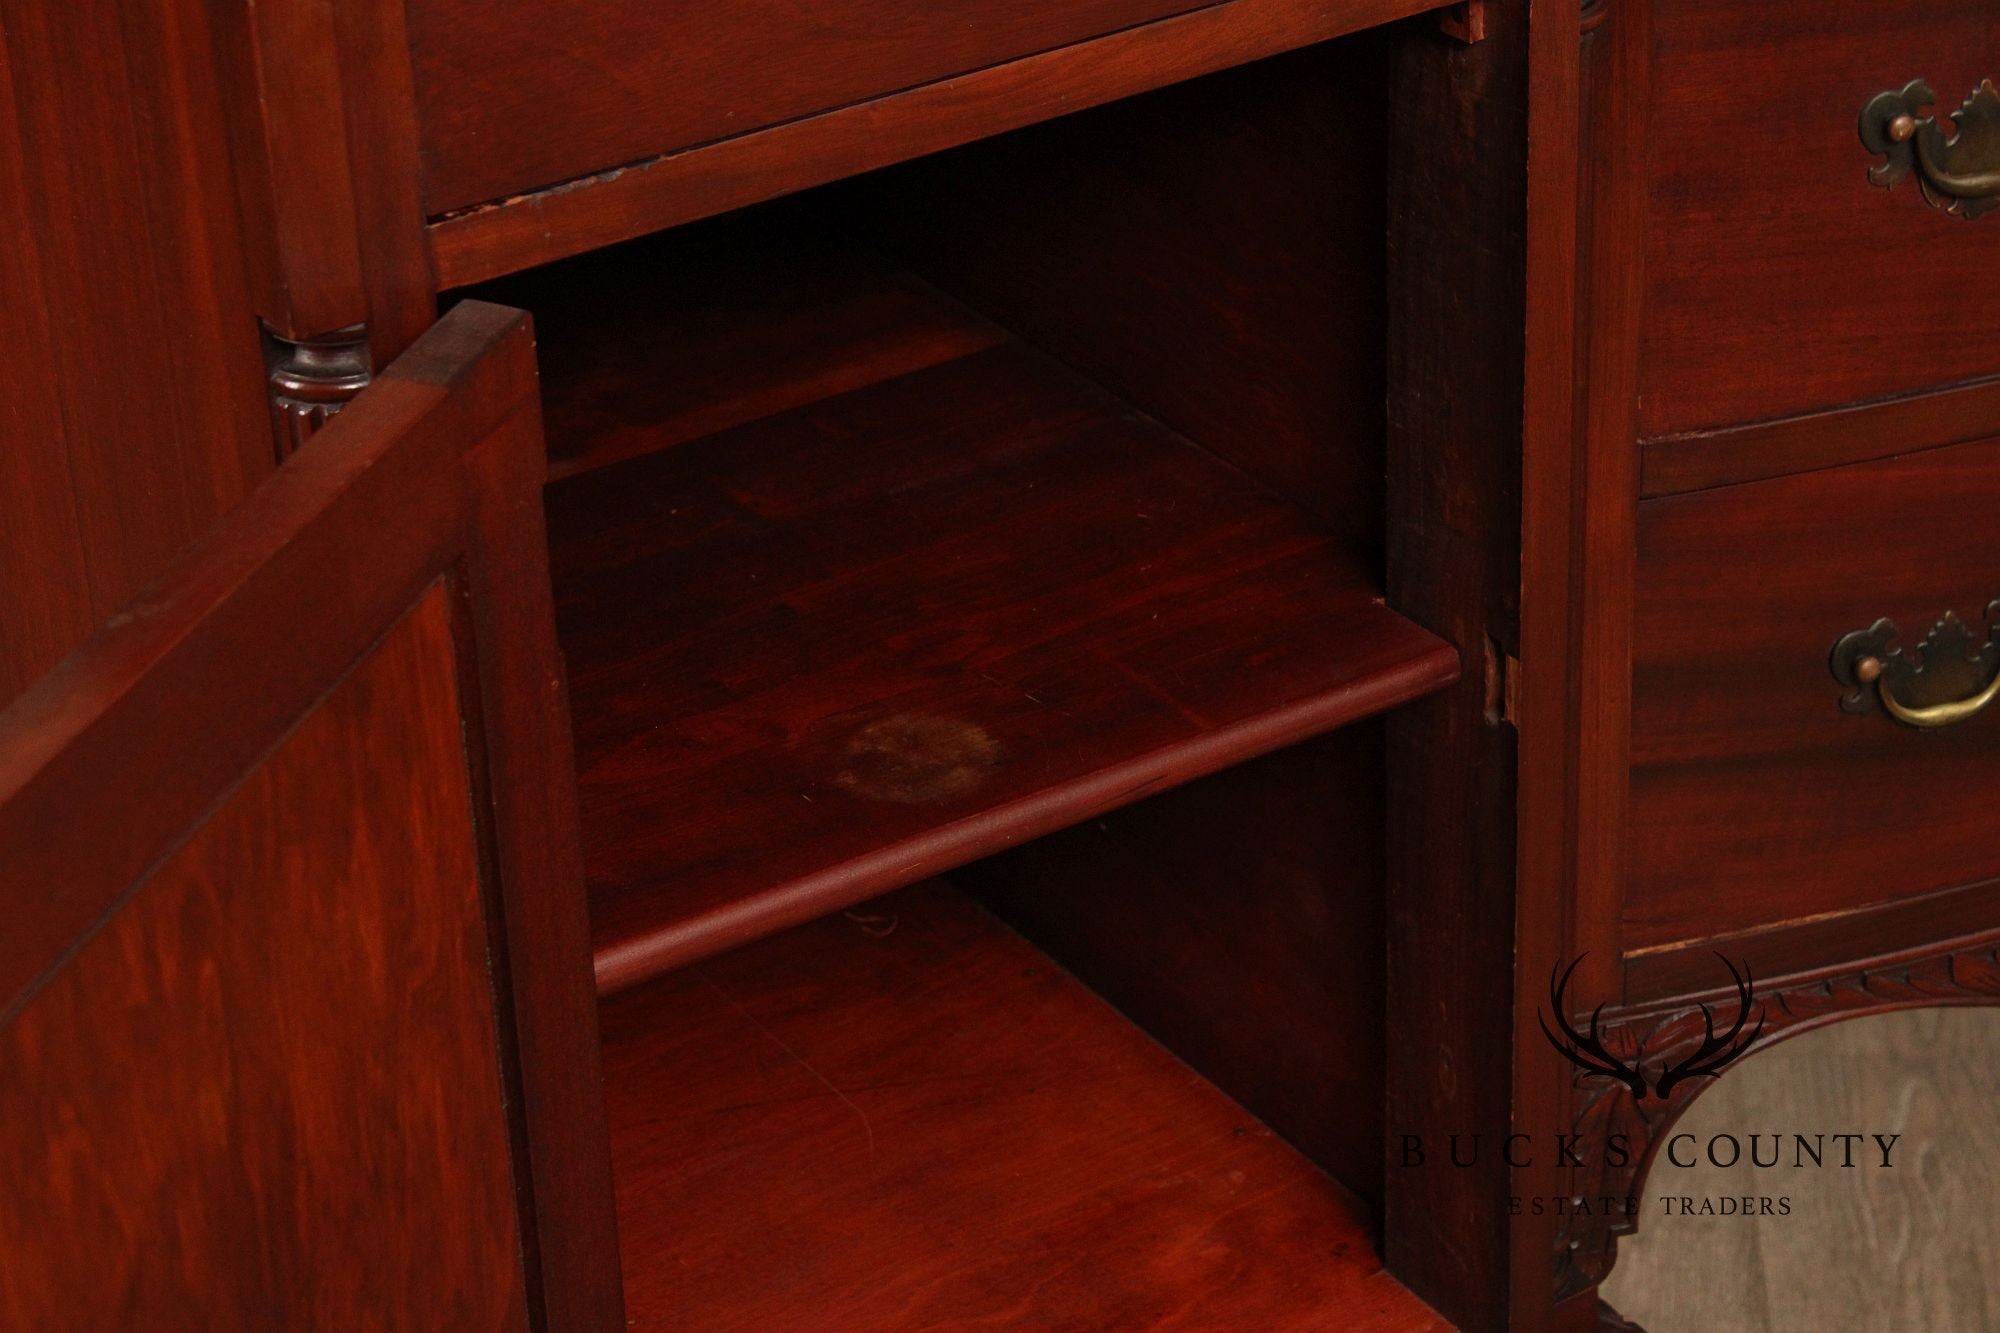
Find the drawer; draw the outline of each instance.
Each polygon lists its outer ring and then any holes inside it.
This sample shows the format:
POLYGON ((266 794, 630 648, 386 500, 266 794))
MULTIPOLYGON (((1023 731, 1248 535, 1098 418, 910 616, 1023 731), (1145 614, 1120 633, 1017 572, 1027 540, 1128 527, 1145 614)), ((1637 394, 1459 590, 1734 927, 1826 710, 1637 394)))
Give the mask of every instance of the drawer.
POLYGON ((2000 542, 1994 541, 1993 516, 2000 511, 2000 439, 1877 462, 1647 501, 1640 511, 1640 562, 1635 611, 1631 857, 1625 916, 1626 949, 1643 949, 1878 903, 2000 876, 1995 798, 2000 798, 2000 703, 1954 725, 1926 731, 1888 717, 1877 690, 1908 706, 1974 694, 1994 674, 1995 662, 1968 662, 1967 650, 1989 642, 1988 606, 2000 597, 2000 542), (1894 621, 1901 655, 1878 686, 1849 692, 1835 677, 1830 658, 1837 641, 1884 618, 1894 621), (1960 617, 1973 641, 1907 680, 1901 668, 1921 656, 1918 644, 1947 611, 1960 617), (1870 706, 1856 713, 1842 707, 1850 693, 1870 706))
POLYGON ((1972 219, 1927 205, 1915 171, 1889 189, 1871 183, 1868 170, 1886 160, 1865 146, 1858 131, 1864 107, 1877 95, 1923 78, 1935 91, 1939 116, 1959 109, 1985 78, 2000 79, 2000 7, 1987 0, 1829 0, 1810 6, 1745 3, 1741 0, 1654 0, 1646 261, 1646 311, 1639 366, 1642 435, 1654 436, 1751 421, 1925 389, 2000 371, 2000 326, 1993 299, 2000 276, 2000 213, 1972 219))
POLYGON ((433 215, 628 164, 1205 6, 1201 0, 753 0, 706 6, 675 0, 526 0, 499 6, 477 0, 409 0, 408 18, 418 96, 426 210, 433 215))

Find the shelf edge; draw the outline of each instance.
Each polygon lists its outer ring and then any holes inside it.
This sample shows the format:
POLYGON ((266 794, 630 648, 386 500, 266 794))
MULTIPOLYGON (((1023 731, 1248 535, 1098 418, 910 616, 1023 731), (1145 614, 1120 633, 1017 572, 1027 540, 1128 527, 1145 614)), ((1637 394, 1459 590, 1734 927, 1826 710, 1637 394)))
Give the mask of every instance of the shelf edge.
POLYGON ((1382 608, 1412 640, 1408 655, 1397 663, 1313 697, 1095 771, 723 906, 594 948, 594 968, 600 997, 625 990, 672 970, 1095 817, 1163 791, 1416 700, 1456 682, 1462 667, 1454 647, 1382 608))

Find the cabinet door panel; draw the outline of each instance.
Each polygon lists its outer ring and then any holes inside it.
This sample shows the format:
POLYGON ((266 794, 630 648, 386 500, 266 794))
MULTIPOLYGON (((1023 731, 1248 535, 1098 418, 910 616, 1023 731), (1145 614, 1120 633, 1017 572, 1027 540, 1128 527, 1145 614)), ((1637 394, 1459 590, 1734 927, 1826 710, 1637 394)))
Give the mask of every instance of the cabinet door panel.
POLYGON ((539 431, 530 331, 518 313, 468 303, 445 320, 181 564, 0 718, 0 878, 16 928, 0 947, 0 1255, 0 1324, 9 1327, 615 1327, 620 1314, 569 760, 539 521, 539 431))

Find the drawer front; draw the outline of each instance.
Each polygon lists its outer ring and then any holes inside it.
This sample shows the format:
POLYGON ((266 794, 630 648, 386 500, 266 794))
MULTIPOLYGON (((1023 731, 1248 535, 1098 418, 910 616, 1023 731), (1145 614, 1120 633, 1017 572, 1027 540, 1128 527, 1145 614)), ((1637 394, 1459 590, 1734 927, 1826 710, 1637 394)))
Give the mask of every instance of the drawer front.
POLYGON ((499 6, 477 0, 411 0, 408 15, 420 111, 426 209, 433 215, 624 165, 1194 9, 1214 0, 743 0, 701 6, 682 0, 525 0, 499 6))
POLYGON ((2000 598, 2000 439, 1877 462, 1659 499, 1642 503, 1634 649, 1632 839, 1626 907, 1626 948, 1644 949, 1889 901, 2000 876, 2000 704, 1954 724, 1927 730, 1889 717, 1882 695, 1907 708, 1975 695, 2000 667, 2000 646, 1970 660, 1989 635, 1988 607, 2000 598), (1895 643, 1870 645, 1891 668, 1874 686, 1844 687, 1831 666, 1836 641, 1887 618, 1900 631, 1895 643), (1925 635, 1949 610, 1971 636, 1953 654, 1940 649, 1922 674, 1904 672, 1925 635))
MULTIPOLYGON (((2000 80, 2000 8, 1990 0, 1829 0, 1809 6, 1718 0, 1653 0, 1646 322, 1640 364, 1642 434, 1654 436, 1768 418, 1957 382, 2000 370, 2000 212, 1967 220, 1977 201, 1953 214, 1926 202, 1921 164, 1889 189, 1870 182, 1869 169, 1886 163, 1858 133, 1864 107, 1877 95, 1922 78, 1933 88, 1940 117, 1960 108, 1985 78, 2000 80)), ((1981 130, 1964 140, 1964 157, 1940 164, 1970 175, 1980 157, 2000 166, 1996 140, 1981 130)), ((1975 119, 2000 138, 2000 101, 1975 119)))

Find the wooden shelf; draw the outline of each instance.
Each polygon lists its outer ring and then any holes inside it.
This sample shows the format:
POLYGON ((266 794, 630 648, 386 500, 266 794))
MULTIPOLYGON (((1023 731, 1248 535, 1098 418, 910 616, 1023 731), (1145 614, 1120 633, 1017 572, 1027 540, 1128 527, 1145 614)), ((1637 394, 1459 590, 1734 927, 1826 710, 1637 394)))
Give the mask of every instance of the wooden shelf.
POLYGON ((599 986, 609 991, 1409 700, 1455 678, 1455 653, 1391 611, 1329 536, 1229 466, 915 282, 869 260, 815 253, 811 264, 759 263, 757 247, 697 269, 732 294, 713 315, 683 287, 661 313, 659 267, 578 285, 598 319, 570 321, 562 305, 537 309, 548 354, 550 452, 566 475, 547 492, 560 634, 569 662, 599 986), (564 352, 570 324, 599 346, 564 352))
POLYGON ((1006 342, 1008 334, 879 255, 796 220, 794 208, 780 205, 706 223, 487 284, 471 293, 535 313, 553 480, 657 450, 1006 342))
POLYGON ((933 881, 704 963, 604 1003, 602 1031, 628 1312, 635 1329, 1189 1328, 1411 1330, 1449 1327, 1381 1269, 1363 1208, 1352 1196, 1027 944, 948 887, 933 881))

